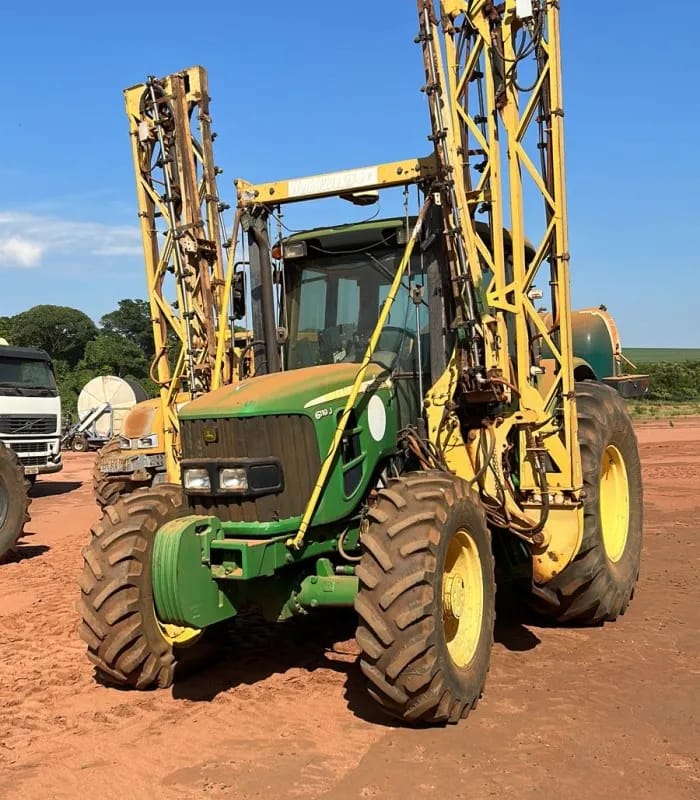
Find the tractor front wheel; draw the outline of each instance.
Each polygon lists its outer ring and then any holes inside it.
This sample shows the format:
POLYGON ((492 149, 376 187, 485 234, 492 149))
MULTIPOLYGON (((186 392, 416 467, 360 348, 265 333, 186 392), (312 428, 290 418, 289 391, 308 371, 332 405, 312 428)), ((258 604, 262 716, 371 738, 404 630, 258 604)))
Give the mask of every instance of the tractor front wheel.
POLYGON ((80 581, 82 622, 79 634, 87 645, 89 658, 95 666, 98 674, 106 683, 139 689, 164 688, 172 684, 179 663, 200 661, 205 651, 205 631, 165 624, 158 619, 152 588, 152 560, 155 537, 161 526, 188 513, 180 486, 164 484, 155 489, 141 489, 110 506, 100 521, 93 526, 91 543, 83 550, 84 566, 80 581))
POLYGON ((388 713, 405 721, 426 724, 455 723, 468 714, 481 696, 489 668, 495 613, 494 564, 486 518, 463 480, 442 472, 428 471, 409 474, 389 482, 369 512, 369 527, 362 537, 363 556, 357 572, 361 585, 354 605, 360 618, 356 636, 362 652, 360 665, 369 685, 369 693, 388 713))

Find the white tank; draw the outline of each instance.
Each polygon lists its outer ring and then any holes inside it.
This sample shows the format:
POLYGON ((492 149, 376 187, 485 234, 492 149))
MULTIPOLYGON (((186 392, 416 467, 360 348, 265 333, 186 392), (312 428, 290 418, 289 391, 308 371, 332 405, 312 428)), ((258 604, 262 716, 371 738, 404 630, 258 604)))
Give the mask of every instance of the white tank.
POLYGON ((83 387, 78 399, 78 415, 81 420, 91 410, 105 403, 111 406, 111 416, 108 412, 98 419, 94 426, 95 434, 103 438, 120 433, 124 418, 132 407, 137 403, 147 399, 147 394, 141 386, 133 381, 113 376, 100 376, 91 380, 83 387))

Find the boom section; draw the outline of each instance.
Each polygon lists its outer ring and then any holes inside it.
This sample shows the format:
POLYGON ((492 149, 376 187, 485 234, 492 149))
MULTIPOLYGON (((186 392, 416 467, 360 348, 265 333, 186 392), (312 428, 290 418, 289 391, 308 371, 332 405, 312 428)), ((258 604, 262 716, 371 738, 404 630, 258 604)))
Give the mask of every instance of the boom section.
POLYGON ((214 158, 206 71, 201 67, 193 67, 163 78, 149 77, 146 83, 127 88, 124 93, 129 124, 155 350, 151 374, 159 386, 165 424, 165 450, 169 479, 179 479, 179 457, 177 404, 184 395, 193 397, 232 380, 234 366, 233 331, 229 328, 233 258, 224 259, 222 212, 227 208, 219 199, 214 158))
POLYGON ((260 205, 272 206, 332 197, 348 197, 370 191, 424 183, 433 179, 436 174, 436 163, 433 157, 428 157, 387 163, 346 170, 260 184, 252 184, 241 179, 236 181, 239 209, 248 209, 260 205))
POLYGON ((477 0, 418 0, 421 44, 427 81, 424 89, 430 109, 451 280, 454 292, 458 344, 439 392, 464 410, 489 398, 506 405, 499 439, 515 427, 520 439, 520 491, 530 493, 534 506, 545 491, 565 494, 568 501, 577 502, 582 484, 574 391, 566 201, 558 2, 506 2, 498 4, 477 0), (545 295, 536 286, 549 287, 545 301, 553 313, 549 325, 534 303, 545 295), (539 355, 545 348, 552 354, 545 365, 539 355))

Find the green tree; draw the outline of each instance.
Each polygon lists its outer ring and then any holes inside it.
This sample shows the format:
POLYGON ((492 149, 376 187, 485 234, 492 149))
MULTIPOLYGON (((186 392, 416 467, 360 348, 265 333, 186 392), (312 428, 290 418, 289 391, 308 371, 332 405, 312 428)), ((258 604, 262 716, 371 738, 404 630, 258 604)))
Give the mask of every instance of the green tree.
POLYGON ((13 318, 5 316, 0 316, 0 338, 3 338, 12 344, 13 328, 12 324, 13 318))
POLYGON ((149 302, 139 299, 123 299, 118 302, 118 309, 101 317, 100 324, 104 332, 116 334, 133 343, 151 360, 154 350, 150 308, 149 302))
POLYGON ((74 308, 51 305, 39 305, 17 315, 11 321, 12 345, 34 347, 46 350, 53 359, 65 361, 72 368, 82 359, 86 346, 97 334, 97 329, 93 321, 84 313, 74 308))
POLYGON ((672 402, 690 402, 700 400, 700 361, 683 361, 681 362, 660 362, 645 364, 638 364, 636 372, 650 375, 650 388, 648 399, 653 401, 672 402))
POLYGON ((138 380, 148 376, 149 362, 142 349, 135 343, 126 337, 110 332, 102 332, 86 345, 84 357, 80 363, 78 368, 89 370, 98 375, 112 374, 121 377, 132 377, 138 380))

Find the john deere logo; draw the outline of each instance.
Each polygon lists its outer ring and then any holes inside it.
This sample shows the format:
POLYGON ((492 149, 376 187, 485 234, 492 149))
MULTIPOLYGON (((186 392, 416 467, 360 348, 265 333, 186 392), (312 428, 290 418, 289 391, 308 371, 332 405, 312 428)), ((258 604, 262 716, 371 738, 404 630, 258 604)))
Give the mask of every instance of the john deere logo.
POLYGON ((218 430, 214 427, 209 426, 204 428, 202 435, 204 442, 208 444, 215 443, 218 441, 218 430))

